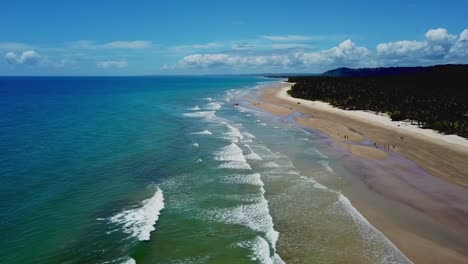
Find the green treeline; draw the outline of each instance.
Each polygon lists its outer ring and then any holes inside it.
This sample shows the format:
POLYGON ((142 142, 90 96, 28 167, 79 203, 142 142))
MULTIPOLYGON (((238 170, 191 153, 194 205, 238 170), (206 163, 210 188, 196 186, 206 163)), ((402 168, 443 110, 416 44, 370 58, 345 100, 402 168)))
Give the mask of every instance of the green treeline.
POLYGON ((350 110, 368 110, 379 112, 388 113, 393 120, 410 120, 416 123, 421 127, 434 129, 447 134, 457 134, 468 139, 468 66, 462 65, 449 65, 426 68, 423 70, 397 75, 388 74, 363 76, 363 72, 359 72, 359 77, 348 76, 344 77, 336 76, 320 76, 290 77, 289 82, 296 83, 289 92, 291 96, 304 99, 325 101, 339 108, 350 110))

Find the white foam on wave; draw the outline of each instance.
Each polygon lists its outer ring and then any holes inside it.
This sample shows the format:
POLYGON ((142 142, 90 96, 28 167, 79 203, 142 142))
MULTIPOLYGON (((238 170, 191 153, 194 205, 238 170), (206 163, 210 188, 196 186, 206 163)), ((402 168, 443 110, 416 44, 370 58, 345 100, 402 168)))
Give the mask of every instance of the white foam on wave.
POLYGON ((202 130, 204 131, 196 132, 191 133, 191 134, 198 135, 212 135, 213 133, 208 130, 202 130))
POLYGON ((315 148, 309 148, 305 150, 304 153, 315 157, 317 158, 324 159, 328 159, 328 156, 325 155, 319 151, 315 148))
POLYGON ((209 102, 211 103, 206 104, 204 108, 204 109, 211 110, 217 110, 221 109, 222 105, 219 103, 213 102, 209 102))
POLYGON ((276 168, 280 167, 277 163, 273 162, 269 161, 271 162, 268 162, 262 165, 262 167, 269 168, 276 168))
POLYGON ((269 245, 267 241, 261 237, 257 236, 254 241, 248 243, 253 252, 251 256, 251 260, 264 264, 284 264, 285 262, 280 258, 278 254, 274 253, 271 256, 269 245))
POLYGON ((326 190, 333 192, 337 193, 336 192, 336 191, 331 190, 326 187, 323 185, 317 182, 313 179, 305 176, 300 176, 300 178, 312 183, 313 184, 312 186, 317 189, 326 190))
POLYGON ((195 107, 189 108, 186 110, 196 111, 201 110, 199 106, 197 104, 195 107))
POLYGON ((391 252, 380 252, 380 254, 374 252, 380 260, 379 264, 380 263, 412 263, 388 238, 371 224, 351 203, 350 200, 340 193, 338 196, 338 202, 353 219, 361 234, 365 239, 372 240, 380 240, 385 242, 385 244, 389 246, 391 252))
POLYGON ((215 155, 215 159, 219 161, 235 161, 246 162, 242 149, 236 144, 235 143, 231 143, 231 144, 224 147, 214 153, 215 155))
POLYGON ((251 139, 255 139, 256 137, 252 134, 248 132, 244 132, 241 134, 247 138, 251 139))
POLYGON ((243 225, 255 231, 260 232, 265 234, 265 237, 273 249, 275 249, 279 234, 273 227, 273 220, 269 213, 268 204, 267 200, 263 196, 264 191, 263 187, 260 187, 262 195, 259 202, 251 204, 241 205, 231 208, 217 209, 205 212, 202 218, 207 220, 220 222, 228 224, 236 224, 243 225))
POLYGON ((115 215, 110 218, 110 222, 120 225, 122 225, 122 230, 127 233, 141 241, 148 240, 150 239, 151 232, 155 230, 154 226, 158 220, 162 209, 164 208, 164 202, 163 193, 158 187, 153 196, 148 199, 143 201, 139 207, 132 209, 125 210, 115 215))
POLYGON ((260 196, 257 194, 248 194, 245 193, 241 194, 234 194, 216 195, 212 196, 216 199, 225 199, 233 201, 243 202, 252 203, 259 203, 257 202, 261 201, 261 194, 260 196))
POLYGON ((248 112, 253 113, 259 113, 261 112, 253 109, 247 108, 240 106, 235 106, 235 107, 239 112, 244 113, 248 112))
POLYGON ((219 165, 219 168, 232 169, 247 170, 251 170, 251 166, 247 163, 246 162, 232 161, 228 161, 230 162, 226 162, 219 165))
POLYGON ((247 162, 245 157, 244 157, 242 149, 236 144, 235 143, 231 143, 231 144, 222 148, 214 153, 215 157, 215 160, 222 161, 226 161, 219 166, 220 168, 237 169, 251 170, 250 166, 247 162))
POLYGON ((191 145, 195 148, 198 148, 199 146, 199 144, 197 143, 193 143, 193 145, 191 145))
POLYGON ((229 131, 223 134, 226 135, 226 139, 228 139, 234 142, 238 142, 238 141, 243 139, 244 138, 242 134, 239 129, 227 123, 226 122, 226 126, 228 130, 229 131))
POLYGON ((136 261, 134 259, 127 256, 126 257, 122 257, 117 259, 102 262, 102 264, 110 264, 114 263, 127 264, 136 264, 136 261))
POLYGON ((121 263, 124 264, 136 264, 136 262, 133 258, 129 258, 127 259, 123 262, 121 263))
POLYGON ((245 184, 257 186, 264 186, 264 184, 262 180, 261 181, 261 177, 260 173, 254 173, 252 174, 243 175, 241 174, 229 175, 221 179, 221 182, 231 184, 245 184))
POLYGON ((203 98, 203 100, 210 101, 211 103, 212 99, 213 98, 207 97, 205 98, 203 98))
POLYGON ((187 117, 202 118, 209 119, 213 119, 215 116, 215 111, 199 111, 195 112, 189 113, 184 113, 183 116, 187 117))
POLYGON ((274 228, 273 220, 269 212, 268 203, 264 196, 265 191, 263 187, 260 187, 260 197, 258 201, 254 203, 245 205, 240 205, 236 207, 211 210, 203 214, 203 218, 207 220, 220 222, 228 224, 236 224, 243 225, 253 230, 264 234, 264 238, 260 236, 254 241, 238 244, 241 246, 251 245, 249 246, 253 251, 252 260, 260 261, 260 263, 284 263, 276 253, 276 244, 279 237, 279 233, 274 228))
POLYGON ((334 172, 330 165, 329 166, 329 161, 327 160, 322 160, 318 162, 324 167, 326 171, 332 174, 334 174, 334 172))
POLYGON ((263 160, 262 157, 261 157, 256 153, 252 150, 250 146, 246 144, 243 145, 248 149, 250 153, 246 155, 245 154, 245 158, 248 160, 263 160))

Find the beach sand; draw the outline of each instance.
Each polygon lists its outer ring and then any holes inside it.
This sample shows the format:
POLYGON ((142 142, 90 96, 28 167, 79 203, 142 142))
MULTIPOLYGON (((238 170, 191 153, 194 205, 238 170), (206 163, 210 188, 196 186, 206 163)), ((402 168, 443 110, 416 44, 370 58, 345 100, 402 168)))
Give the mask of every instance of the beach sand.
POLYGON ((335 108, 326 103, 309 101, 290 97, 286 92, 290 88, 290 84, 284 83, 282 85, 263 88, 257 102, 251 104, 255 107, 260 108, 278 116, 286 116, 297 111, 303 115, 294 119, 297 124, 328 136, 334 142, 334 146, 343 151, 342 163, 352 172, 352 176, 345 176, 357 183, 344 192, 354 205, 374 226, 380 230, 406 255, 415 263, 468 263, 468 141, 456 136, 441 135, 434 131, 421 129, 403 122, 392 122, 387 116, 361 111, 347 111, 335 108))

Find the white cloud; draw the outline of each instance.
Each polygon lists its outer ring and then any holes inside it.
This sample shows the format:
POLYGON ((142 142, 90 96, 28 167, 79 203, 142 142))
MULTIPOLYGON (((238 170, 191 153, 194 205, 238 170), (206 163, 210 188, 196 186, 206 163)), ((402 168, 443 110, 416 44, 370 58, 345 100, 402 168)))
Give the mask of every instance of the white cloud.
POLYGON ((27 50, 32 48, 28 45, 23 43, 15 42, 0 42, 0 50, 11 50, 15 51, 22 50, 27 50))
POLYGON ((271 47, 273 49, 289 49, 306 48, 311 47, 311 45, 302 43, 275 43, 277 44, 272 44, 271 47))
POLYGON ((460 34, 459 39, 459 41, 468 41, 468 29, 464 29, 464 31, 460 34))
POLYGON ((150 41, 137 40, 135 41, 116 41, 100 44, 90 40, 79 40, 67 44, 70 48, 77 49, 133 49, 144 49, 151 48, 152 46, 152 42, 150 41))
POLYGON ((218 43, 209 43, 205 44, 195 44, 190 46, 191 48, 198 49, 207 49, 214 48, 223 47, 223 45, 218 43))
POLYGON ((274 67, 286 69, 289 67, 306 67, 311 66, 315 67, 327 65, 344 65, 353 66, 350 64, 359 64, 359 60, 364 61, 369 52, 366 47, 358 47, 350 40, 345 40, 336 47, 323 51, 318 52, 300 53, 299 52, 280 55, 273 54, 269 55, 231 55, 222 53, 214 54, 194 54, 184 57, 177 65, 178 68, 202 68, 225 67, 241 68, 246 67, 274 67))
POLYGON ((455 41, 457 37, 449 34, 447 29, 442 28, 438 28, 436 29, 430 29, 425 35, 428 40, 432 42, 451 42, 455 41))
POLYGON ((27 50, 29 51, 22 52, 21 54, 17 54, 13 52, 10 52, 6 53, 5 58, 8 64, 15 65, 34 65, 38 64, 41 58, 41 57, 36 51, 32 50, 27 50))
MULTIPOLYGON (((199 53, 186 56, 175 65, 174 69, 187 68, 194 69, 198 68, 207 69, 222 68, 226 70, 233 69, 248 71, 260 71, 273 68, 279 70, 298 71, 321 71, 336 67, 356 67, 397 66, 420 65, 428 65, 448 63, 468 63, 468 29, 463 30, 459 35, 453 35, 443 28, 428 30, 423 40, 404 40, 378 44, 375 49, 370 49, 356 45, 352 40, 348 39, 329 49, 311 52, 306 51, 298 52, 294 48, 308 47, 306 43, 292 43, 284 42, 270 44, 266 50, 248 50, 248 52, 237 52, 209 53, 205 54, 199 53)), ((288 39, 293 39, 297 36, 269 36, 271 40, 284 41, 288 39)), ((242 51, 245 46, 236 44, 232 50, 242 51)))
POLYGON ((336 67, 340 67, 347 66, 345 67, 364 66, 371 66, 371 61, 369 59, 370 51, 364 47, 357 46, 349 39, 342 42, 337 46, 327 50, 317 52, 299 53, 294 53, 294 61, 299 65, 319 67, 319 66, 336 67))
POLYGON ((129 49, 141 49, 150 48, 152 45, 153 44, 149 41, 144 41, 138 40, 136 41, 116 41, 107 43, 103 45, 106 48, 129 49))
MULTIPOLYGON (((350 66, 359 65, 367 63, 366 59, 369 55, 370 51, 366 48, 355 45, 352 41, 348 39, 342 42, 337 46, 327 50, 315 52, 292 52, 281 54, 270 54, 264 55, 254 52, 242 55, 238 54, 214 53, 216 54, 194 54, 186 56, 177 63, 176 68, 204 68, 225 67, 240 68, 273 67, 286 69, 289 68, 307 67, 311 66, 314 67, 336 65, 343 65, 350 66)), ((304 46, 300 44, 290 43, 282 43, 274 48, 281 48, 285 49, 304 46)))
POLYGON ((160 69, 160 70, 165 71, 173 70, 175 68, 172 66, 170 66, 166 64, 164 64, 160 69))
POLYGON ((459 36, 455 35, 449 34, 447 29, 441 28, 427 30, 424 41, 410 41, 406 40, 379 44, 377 47, 377 54, 382 61, 382 63, 386 63, 385 59, 391 59, 396 64, 405 64, 430 63, 434 64, 441 63, 467 63, 467 53, 468 44, 466 40, 468 37, 468 31, 466 28, 459 36))
POLYGON ((66 43, 66 46, 73 49, 96 49, 97 47, 97 45, 93 42, 95 41, 87 40, 77 40, 79 41, 69 42, 71 43, 66 43))
POLYGON ((255 47, 255 45, 250 43, 244 42, 240 42, 242 43, 237 43, 232 45, 231 48, 234 50, 247 50, 254 49, 255 47))
POLYGON ((193 54, 185 57, 177 64, 178 67, 187 68, 201 68, 220 67, 224 66, 231 67, 260 66, 287 66, 290 62, 289 57, 280 55, 258 56, 245 56, 222 54, 193 54))
POLYGON ((425 48, 425 44, 421 42, 417 41, 412 41, 402 40, 404 41, 400 41, 388 43, 382 43, 377 46, 377 51, 380 55, 385 56, 393 57, 394 56, 400 57, 407 56, 420 52, 425 48))
POLYGON ((316 37, 300 35, 295 35, 277 36, 266 35, 261 37, 273 41, 306 41, 311 40, 316 38, 316 37))
POLYGON ((97 67, 105 69, 114 68, 124 68, 128 67, 128 62, 124 60, 108 60, 104 61, 100 61, 96 62, 97 67))
POLYGON ((188 52, 196 50, 209 49, 214 49, 223 47, 224 45, 220 43, 211 42, 209 43, 201 44, 183 45, 175 46, 171 48, 170 49, 177 52, 188 52))

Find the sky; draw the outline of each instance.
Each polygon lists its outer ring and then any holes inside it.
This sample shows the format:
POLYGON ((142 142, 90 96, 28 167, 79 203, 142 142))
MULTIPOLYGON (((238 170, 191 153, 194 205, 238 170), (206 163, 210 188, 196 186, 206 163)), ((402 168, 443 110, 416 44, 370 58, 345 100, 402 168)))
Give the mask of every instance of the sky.
POLYGON ((304 1, 290 0, 286 1, 262 0, 239 1, 211 0, 183 1, 179 0, 103 1, 96 0, 64 1, 34 0, 3 1, 0 10, 0 75, 157 75, 190 74, 301 73, 318 73, 338 67, 371 67, 428 65, 454 63, 468 63, 468 0, 418 0, 304 1))

